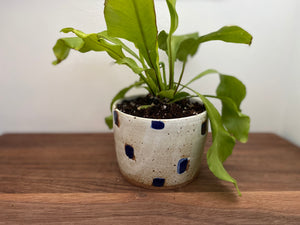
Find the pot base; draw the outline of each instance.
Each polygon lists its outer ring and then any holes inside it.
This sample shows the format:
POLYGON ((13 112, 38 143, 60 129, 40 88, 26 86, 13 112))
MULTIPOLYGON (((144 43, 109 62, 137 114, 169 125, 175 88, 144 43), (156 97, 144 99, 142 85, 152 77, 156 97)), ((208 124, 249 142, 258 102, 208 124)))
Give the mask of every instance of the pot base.
POLYGON ((199 170, 190 180, 189 180, 183 183, 175 185, 167 186, 158 187, 151 185, 144 184, 136 181, 135 180, 130 178, 131 177, 125 176, 127 175, 120 170, 120 172, 126 181, 127 181, 131 184, 135 186, 140 187, 147 189, 154 190, 170 190, 180 188, 189 184, 193 182, 199 176, 200 172, 199 170))

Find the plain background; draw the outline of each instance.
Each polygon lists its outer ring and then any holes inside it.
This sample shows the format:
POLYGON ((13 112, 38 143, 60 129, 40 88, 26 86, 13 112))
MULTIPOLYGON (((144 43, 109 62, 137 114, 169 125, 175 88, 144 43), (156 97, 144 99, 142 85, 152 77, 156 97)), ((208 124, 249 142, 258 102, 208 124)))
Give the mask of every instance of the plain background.
MULTIPOLYGON (((51 0, 46 1, 32 0, 22 1, 18 0, 0 1, 0 45, 0 133, 15 132, 109 132, 103 118, 109 114, 109 104, 116 92, 138 79, 128 68, 116 65, 105 53, 82 53, 72 52, 67 60, 57 66, 50 65, 54 58, 52 48, 58 38, 64 36, 58 31, 65 27, 74 27, 87 33, 99 32, 106 29, 103 14, 104 0, 51 0)), ((225 25, 240 25, 254 36, 252 46, 214 42, 203 44, 195 57, 188 63, 184 80, 186 81, 206 69, 213 68, 225 74, 235 75, 246 84, 248 93, 246 99, 242 105, 243 112, 251 116, 251 132, 271 132, 281 135, 300 146, 300 73, 300 1, 296 0, 178 0, 177 7, 180 18, 178 34, 198 31, 202 35, 216 30, 225 25)), ((218 76, 210 75, 192 86, 204 94, 213 94, 218 83, 218 76)), ((169 28, 169 17, 165 1, 157 0, 156 4, 159 30, 169 28)))

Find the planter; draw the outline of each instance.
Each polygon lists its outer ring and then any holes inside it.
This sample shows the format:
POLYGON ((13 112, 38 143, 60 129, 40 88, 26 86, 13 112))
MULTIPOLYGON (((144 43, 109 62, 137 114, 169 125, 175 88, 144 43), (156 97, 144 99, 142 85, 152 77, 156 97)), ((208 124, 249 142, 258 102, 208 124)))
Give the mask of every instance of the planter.
POLYGON ((197 177, 200 171, 200 164, 206 139, 208 123, 206 111, 200 114, 188 117, 173 119, 152 119, 137 117, 122 112, 116 108, 116 103, 113 108, 114 126, 114 134, 116 154, 120 170, 124 177, 130 182, 138 186, 149 188, 175 188, 187 184, 197 177))

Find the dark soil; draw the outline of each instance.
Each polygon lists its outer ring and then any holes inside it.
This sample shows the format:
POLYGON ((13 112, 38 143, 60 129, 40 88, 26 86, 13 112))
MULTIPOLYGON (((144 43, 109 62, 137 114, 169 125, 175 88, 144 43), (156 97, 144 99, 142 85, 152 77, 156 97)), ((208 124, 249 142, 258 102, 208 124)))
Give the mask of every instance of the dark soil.
POLYGON ((167 99, 162 99, 149 95, 143 97, 139 97, 130 101, 126 100, 116 105, 118 109, 123 112, 131 115, 140 117, 158 119, 166 119, 179 118, 186 117, 202 113, 205 109, 204 105, 199 102, 190 101, 190 99, 186 99, 173 103, 167 103, 167 99))

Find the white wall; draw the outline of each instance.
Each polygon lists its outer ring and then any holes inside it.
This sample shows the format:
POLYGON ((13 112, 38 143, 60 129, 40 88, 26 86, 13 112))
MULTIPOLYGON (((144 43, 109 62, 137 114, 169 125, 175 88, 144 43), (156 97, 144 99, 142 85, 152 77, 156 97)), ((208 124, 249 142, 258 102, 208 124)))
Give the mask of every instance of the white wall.
POLYGON ((283 80, 284 86, 281 90, 284 94, 285 101, 283 105, 284 110, 281 121, 280 134, 286 137, 290 140, 299 145, 300 145, 300 136, 299 132, 300 122, 299 115, 300 117, 300 24, 299 20, 300 2, 295 0, 294 11, 294 19, 292 25, 294 29, 294 33, 293 36, 290 36, 294 43, 293 47, 292 57, 289 59, 291 68, 284 74, 285 80, 283 80), (296 17, 296 12, 298 14, 296 17))
MULTIPOLYGON (((1 46, 0 55, 0 132, 99 132, 108 131, 102 119, 109 114, 109 104, 111 99, 118 90, 134 81, 136 77, 128 68, 113 65, 112 60, 103 53, 92 53, 82 54, 73 52, 66 61, 55 67, 50 64, 54 59, 52 48, 57 38, 64 36, 58 32, 61 28, 72 26, 89 33, 106 29, 102 12, 104 0, 55 0, 47 1, 29 0, 25 1, 13 0, 6 1, 0 0, 0 7, 1 46)), ((300 43, 300 5, 298 0, 196 0, 178 0, 177 8, 180 15, 180 26, 177 34, 198 31, 203 34, 213 31, 224 25, 237 24, 249 31, 254 37, 252 47, 216 42, 208 43, 202 46, 198 54, 189 62, 185 80, 208 68, 214 68, 224 73, 235 75, 247 85, 248 95, 242 107, 245 113, 249 114, 252 120, 251 132, 274 132, 300 145, 300 133, 296 130, 300 125, 298 117, 300 113, 300 78, 299 73, 300 43)), ((195 84, 194 87, 203 93, 213 93, 218 82, 217 76, 205 77, 202 82, 195 84)), ((159 28, 167 29, 169 21, 167 9, 163 0, 156 1, 159 28)))

